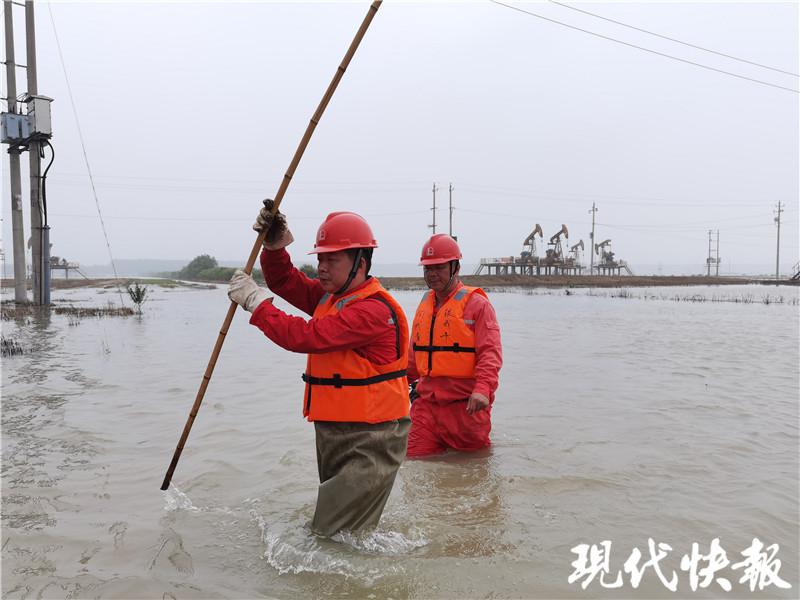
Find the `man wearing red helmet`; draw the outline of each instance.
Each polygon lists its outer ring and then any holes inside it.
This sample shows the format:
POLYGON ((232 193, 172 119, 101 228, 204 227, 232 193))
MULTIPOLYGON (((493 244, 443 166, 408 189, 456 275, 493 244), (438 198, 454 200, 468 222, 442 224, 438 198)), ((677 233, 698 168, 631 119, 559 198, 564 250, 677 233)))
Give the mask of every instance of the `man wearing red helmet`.
POLYGON ((377 526, 405 453, 410 425, 406 372, 409 340, 407 320, 399 304, 369 273, 373 250, 377 245, 369 226, 361 216, 348 212, 331 213, 318 229, 314 251, 318 259, 318 279, 310 279, 292 265, 286 247, 294 240, 280 211, 271 217, 272 201, 266 200, 253 229, 267 232, 260 261, 267 285, 274 293, 313 317, 309 320, 288 315, 272 305, 270 295, 241 270, 234 275, 227 295, 252 314, 250 321, 275 343, 287 350, 309 354, 304 374, 303 415, 315 424, 317 457, 320 485, 311 529, 319 535, 330 536, 341 530, 357 531, 377 526))
POLYGON ((409 435, 407 457, 420 457, 445 452, 448 448, 460 451, 474 451, 490 446, 491 411, 502 361, 500 330, 494 310, 482 289, 465 286, 459 279, 461 252, 456 241, 446 234, 435 234, 424 244, 420 261, 428 290, 418 308, 412 325, 408 372, 408 380, 415 388, 416 398, 411 407, 412 428, 409 435))

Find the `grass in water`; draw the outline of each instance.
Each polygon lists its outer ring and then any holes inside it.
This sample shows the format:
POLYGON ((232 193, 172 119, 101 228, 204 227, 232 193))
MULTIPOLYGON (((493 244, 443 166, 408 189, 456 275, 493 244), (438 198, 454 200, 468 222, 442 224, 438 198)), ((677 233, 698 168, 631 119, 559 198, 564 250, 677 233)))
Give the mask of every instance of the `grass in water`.
POLYGON ((13 338, 7 338, 4 336, 0 336, 0 354, 4 357, 19 355, 23 354, 24 352, 22 345, 13 338))
POLYGON ((119 316, 125 317, 137 314, 131 307, 116 307, 112 305, 106 307, 40 306, 29 304, 16 304, 12 302, 3 302, 0 306, 0 315, 4 321, 28 319, 49 311, 57 315, 65 315, 73 317, 78 320, 82 318, 97 317, 97 318, 119 316))

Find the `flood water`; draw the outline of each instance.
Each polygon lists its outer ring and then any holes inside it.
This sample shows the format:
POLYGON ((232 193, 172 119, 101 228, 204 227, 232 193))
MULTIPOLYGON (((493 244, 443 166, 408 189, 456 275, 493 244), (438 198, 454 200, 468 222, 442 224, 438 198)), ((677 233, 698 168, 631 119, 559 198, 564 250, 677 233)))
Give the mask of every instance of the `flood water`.
MULTIPOLYGON (((73 319, 56 315, 3 323, 3 335, 19 340, 27 353, 2 359, 2 596, 8 598, 535 598, 798 597, 799 471, 798 287, 728 287, 710 288, 588 290, 489 293, 502 327, 505 363, 494 409, 491 451, 479 456, 452 455, 404 464, 378 530, 369 536, 319 540, 304 527, 313 514, 317 482, 313 427, 300 417, 304 358, 276 348, 238 312, 170 489, 159 490, 228 305, 224 289, 156 289, 142 317, 73 319), (729 593, 714 579, 694 590, 680 560, 696 544, 705 556, 716 537, 731 564, 715 574, 731 582, 729 593), (743 568, 732 569, 755 538, 778 549, 767 564, 791 589, 771 585, 752 595, 743 568), (606 586, 621 572, 621 588, 604 589, 598 576, 583 590, 583 578, 568 584, 579 544, 599 545, 611 541, 606 586), (652 566, 646 569, 636 588, 622 565, 637 548, 647 562, 649 539, 672 548, 659 564, 667 579, 677 573, 677 593, 669 591, 652 566)), ((114 291, 78 289, 54 292, 55 303, 96 306, 120 299, 114 291)), ((421 292, 395 294, 411 316, 421 292)))

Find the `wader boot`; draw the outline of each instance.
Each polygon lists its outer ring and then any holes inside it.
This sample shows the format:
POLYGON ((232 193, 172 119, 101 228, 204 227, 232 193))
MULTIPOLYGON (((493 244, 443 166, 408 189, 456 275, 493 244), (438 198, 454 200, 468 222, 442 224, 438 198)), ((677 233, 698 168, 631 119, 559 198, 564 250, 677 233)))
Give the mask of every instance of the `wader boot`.
POLYGON ((315 422, 317 457, 320 483, 315 513, 311 525, 312 531, 318 535, 330 536, 341 530, 357 531, 372 528, 377 525, 393 485, 398 470, 406 454, 408 433, 412 421, 407 417, 376 424, 345 422, 315 422))

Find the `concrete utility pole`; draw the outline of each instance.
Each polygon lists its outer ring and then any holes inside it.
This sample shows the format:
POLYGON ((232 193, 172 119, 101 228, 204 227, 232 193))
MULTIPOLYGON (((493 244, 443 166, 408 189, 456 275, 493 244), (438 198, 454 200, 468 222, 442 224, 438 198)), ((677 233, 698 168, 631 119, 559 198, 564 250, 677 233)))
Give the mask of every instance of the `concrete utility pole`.
POLYGON ((449 185, 449 235, 455 239, 458 239, 453 234, 453 213, 452 192, 455 191, 451 181, 449 185))
POLYGON ((719 230, 717 230, 716 235, 716 255, 715 257, 716 261, 715 276, 719 278, 719 267, 720 263, 719 250, 719 230))
MULTIPOLYGON (((9 155, 11 204, 12 233, 14 276, 15 302, 27 302, 26 283, 26 263, 21 184, 19 148, 10 147, 8 151, 9 155)), ((7 104, 9 113, 17 113, 16 65, 15 58, 12 5, 11 0, 4 0, 5 60, 7 84, 7 104)))
POLYGON ((433 203, 432 212, 433 216, 431 225, 428 226, 432 228, 433 235, 437 234, 436 233, 436 193, 438 189, 434 181, 432 189, 433 195, 433 203))
POLYGON ((593 273, 593 264, 595 251, 594 247, 595 229, 595 214, 598 210, 593 202, 592 210, 587 211, 592 213, 592 230, 590 234, 590 275, 594 274, 593 273))
MULTIPOLYGON (((29 143, 30 179, 31 227, 33 288, 34 304, 47 306, 50 302, 49 277, 49 236, 42 220, 43 216, 41 192, 41 165, 40 152, 42 144, 39 140, 34 139, 29 143)), ((34 3, 29 0, 25 2, 26 26, 26 52, 28 91, 28 98, 38 95, 35 32, 34 13, 34 3)))
POLYGON ((708 245, 707 268, 707 276, 710 277, 711 266, 712 260, 712 249, 711 251, 712 243, 712 230, 708 230, 708 245))
POLYGON ((780 244, 780 236, 781 214, 783 211, 780 200, 777 207, 777 216, 775 217, 775 221, 777 225, 777 232, 776 255, 776 276, 775 274, 776 281, 780 279, 779 266, 780 244))

